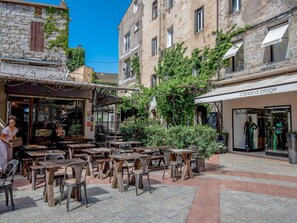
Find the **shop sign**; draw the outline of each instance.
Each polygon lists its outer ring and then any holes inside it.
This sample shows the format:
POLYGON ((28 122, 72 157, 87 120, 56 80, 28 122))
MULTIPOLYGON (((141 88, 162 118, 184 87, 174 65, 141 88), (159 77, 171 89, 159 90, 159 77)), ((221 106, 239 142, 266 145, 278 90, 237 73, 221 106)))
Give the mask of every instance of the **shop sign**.
POLYGON ((278 90, 277 87, 272 87, 270 88, 266 88, 254 90, 242 92, 240 93, 240 97, 244 97, 255 96, 265 95, 270 94, 277 93, 278 90))

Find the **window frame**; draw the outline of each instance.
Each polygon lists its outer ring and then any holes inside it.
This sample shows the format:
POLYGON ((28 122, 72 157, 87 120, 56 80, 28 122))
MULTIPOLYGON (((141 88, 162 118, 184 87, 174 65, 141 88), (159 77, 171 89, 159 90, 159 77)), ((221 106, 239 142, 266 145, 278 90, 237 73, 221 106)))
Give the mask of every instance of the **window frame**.
POLYGON ((133 13, 135 14, 139 9, 139 7, 138 0, 134 0, 133 3, 133 13))
POLYGON ((166 9, 169 10, 174 6, 174 0, 166 0, 166 9))
POLYGON ((158 1, 157 0, 153 2, 152 5, 152 20, 156 19, 158 16, 158 1))
POLYGON ((232 14, 237 12, 241 10, 241 0, 230 0, 230 13, 232 14), (234 10, 233 3, 236 3, 236 10, 234 10))
POLYGON ((129 51, 131 47, 131 35, 130 31, 128 32, 124 35, 124 52, 129 52, 129 51))
POLYGON ((140 21, 139 20, 135 22, 134 27, 134 32, 137 32, 140 28, 140 21))
POLYGON ((45 40, 43 28, 44 24, 43 22, 31 21, 30 26, 30 51, 40 52, 44 52, 45 46, 44 48, 45 42, 45 40))
POLYGON ((167 29, 167 48, 168 48, 172 47, 174 43, 173 39, 174 35, 173 37, 174 33, 174 30, 172 25, 171 27, 167 29), (171 42, 169 45, 169 38, 171 35, 171 37, 170 41, 171 39, 170 43, 171 42))
POLYGON ((157 81, 158 81, 157 79, 157 75, 156 74, 152 74, 150 79, 151 83, 150 84, 151 88, 156 87, 158 85, 157 81))
POLYGON ((194 21, 195 29, 195 33, 196 33, 200 32, 204 30, 204 6, 202 6, 196 10, 195 11, 195 23, 194 21), (201 11, 201 22, 199 22, 198 17, 199 19, 199 14, 201 11), (201 25, 200 30, 199 28, 199 24, 201 25))
POLYGON ((156 35, 153 39, 152 37, 151 44, 151 52, 152 54, 150 55, 155 56, 158 52, 158 46, 157 37, 156 35))

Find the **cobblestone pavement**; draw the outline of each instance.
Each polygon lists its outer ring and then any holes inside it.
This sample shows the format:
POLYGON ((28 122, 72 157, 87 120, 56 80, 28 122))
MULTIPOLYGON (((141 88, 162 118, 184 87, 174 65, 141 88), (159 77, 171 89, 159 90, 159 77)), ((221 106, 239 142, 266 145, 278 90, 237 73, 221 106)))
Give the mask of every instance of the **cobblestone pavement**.
MULTIPOLYGON (((4 194, 0 193, 0 223, 35 222, 124 222, 200 222, 213 223, 222 222, 296 222, 297 216, 297 165, 290 164, 286 161, 227 153, 227 154, 216 155, 207 162, 207 171, 193 179, 188 179, 184 181, 178 180, 174 182, 168 177, 162 180, 162 171, 151 171, 152 194, 149 193, 146 180, 143 192, 137 198, 134 186, 130 186, 127 192, 121 193, 116 189, 112 189, 107 179, 103 180, 88 178, 88 186, 87 190, 89 202, 87 209, 83 202, 72 201, 70 205, 71 212, 67 213, 65 200, 59 205, 49 208, 43 200, 43 187, 41 183, 36 191, 32 191, 26 179, 18 176, 14 184, 15 188, 14 196, 16 208, 13 212, 5 204, 4 194)), ((56 199, 60 195, 57 187, 55 193, 56 199)))

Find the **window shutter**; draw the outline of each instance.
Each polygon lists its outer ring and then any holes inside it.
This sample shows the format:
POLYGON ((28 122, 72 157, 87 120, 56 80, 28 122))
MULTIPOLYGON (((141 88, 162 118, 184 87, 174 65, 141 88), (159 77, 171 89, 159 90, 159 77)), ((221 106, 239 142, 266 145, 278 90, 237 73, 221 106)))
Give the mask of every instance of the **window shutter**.
POLYGON ((30 45, 30 50, 33 51, 44 51, 44 40, 43 23, 41 22, 36 22, 32 21, 31 24, 31 28, 30 45))

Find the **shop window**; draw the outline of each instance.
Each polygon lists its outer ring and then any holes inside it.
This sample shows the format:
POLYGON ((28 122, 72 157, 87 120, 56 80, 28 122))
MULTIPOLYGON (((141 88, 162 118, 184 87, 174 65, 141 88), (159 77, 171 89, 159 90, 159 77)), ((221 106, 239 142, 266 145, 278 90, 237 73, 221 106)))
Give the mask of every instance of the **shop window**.
POLYGON ((59 124, 65 133, 65 137, 72 135, 83 135, 83 109, 84 105, 83 101, 73 100, 55 100, 46 98, 44 99, 34 99, 33 118, 33 126, 32 130, 33 136, 33 141, 38 142, 48 138, 52 139, 53 141, 61 139, 55 133, 55 127, 59 124))
POLYGON ((154 3, 153 1, 152 8, 152 18, 153 20, 157 18, 158 14, 158 3, 156 0, 154 3))

